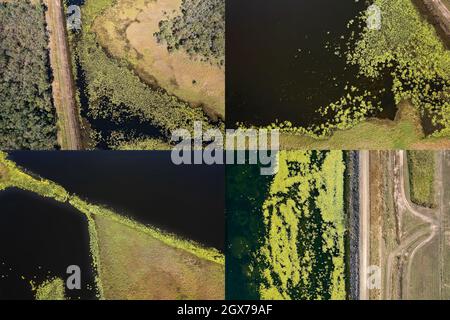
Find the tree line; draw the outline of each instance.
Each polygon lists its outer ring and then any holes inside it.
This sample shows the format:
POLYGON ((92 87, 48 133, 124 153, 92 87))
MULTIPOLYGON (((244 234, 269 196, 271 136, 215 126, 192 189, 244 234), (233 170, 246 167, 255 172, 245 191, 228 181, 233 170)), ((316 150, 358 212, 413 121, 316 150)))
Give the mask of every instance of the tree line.
POLYGON ((27 1, 13 1, 0 4, 0 148, 4 150, 9 149, 53 149, 56 145, 56 127, 55 110, 52 104, 51 79, 47 46, 48 42, 45 25, 44 8, 39 4, 34 5, 27 1))
POLYGON ((159 25, 160 29, 155 35, 160 43, 166 43, 169 51, 183 49, 193 57, 215 64, 223 65, 225 61, 225 0, 183 0, 180 15, 160 21, 159 25))

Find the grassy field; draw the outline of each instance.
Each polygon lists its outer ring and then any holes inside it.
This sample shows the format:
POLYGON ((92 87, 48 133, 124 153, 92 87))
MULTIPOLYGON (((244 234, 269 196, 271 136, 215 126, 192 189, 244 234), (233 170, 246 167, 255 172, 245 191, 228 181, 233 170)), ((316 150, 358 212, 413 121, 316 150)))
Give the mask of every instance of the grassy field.
POLYGON ((97 226, 100 257, 100 275, 106 299, 145 299, 149 300, 174 299, 224 299, 224 271, 222 265, 201 259, 188 252, 170 246, 146 234, 135 230, 105 217, 97 216, 95 220, 97 226))
POLYGON ((194 106, 203 106, 205 111, 213 117, 218 116, 224 119, 225 111, 225 73, 223 68, 204 62, 192 60, 187 53, 180 51, 169 53, 165 44, 159 44, 153 34, 159 30, 159 21, 166 19, 165 13, 176 15, 180 13, 181 0, 159 0, 155 1, 139 0, 118 0, 115 4, 96 19, 93 28, 98 37, 99 43, 113 56, 127 61, 144 81, 150 84, 157 85, 194 106))
MULTIPOLYGON (((216 250, 204 248, 197 244, 174 236, 125 218, 105 208, 87 203, 75 195, 69 194, 64 188, 49 180, 35 178, 24 172, 11 161, 7 160, 5 153, 0 152, 0 190, 10 187, 15 187, 33 192, 41 196, 51 198, 61 202, 69 203, 87 217, 89 226, 90 248, 94 267, 97 271, 96 280, 99 298, 120 299, 222 299, 224 295, 224 256, 216 250)), ((39 287, 43 296, 54 292, 58 283, 54 283, 39 287)))
POLYGON ((411 200, 417 204, 428 207, 435 207, 434 176, 435 178, 435 164, 436 156, 434 152, 424 151, 408 151, 408 163, 410 175, 411 200))
POLYGON ((437 237, 432 242, 418 250, 411 264, 410 277, 407 290, 408 294, 406 298, 414 300, 425 300, 440 299, 440 289, 439 264, 440 259, 439 254, 439 242, 437 237))
POLYGON ((358 124, 349 130, 337 131, 328 139, 317 139, 305 136, 283 133, 280 137, 281 148, 289 150, 300 149, 317 149, 321 150, 332 149, 369 149, 376 150, 399 149, 437 149, 450 147, 450 140, 441 138, 426 138, 423 132, 420 122, 420 118, 414 108, 408 102, 404 102, 399 105, 399 110, 394 121, 387 120, 371 119, 358 124))

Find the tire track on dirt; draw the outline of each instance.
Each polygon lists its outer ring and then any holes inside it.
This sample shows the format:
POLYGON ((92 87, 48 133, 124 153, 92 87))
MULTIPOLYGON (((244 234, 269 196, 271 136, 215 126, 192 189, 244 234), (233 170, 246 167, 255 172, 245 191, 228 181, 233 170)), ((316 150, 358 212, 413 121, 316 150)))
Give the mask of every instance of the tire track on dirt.
POLYGON ((62 149, 69 150, 78 150, 82 149, 81 134, 79 119, 79 115, 75 101, 74 86, 71 70, 70 56, 66 36, 66 20, 63 11, 61 0, 42 0, 47 8, 46 14, 47 26, 49 34, 49 39, 50 61, 54 79, 52 84, 53 98, 57 113, 58 121, 58 139, 62 149))
MULTIPOLYGON (((408 263, 406 269, 406 279, 405 284, 408 285, 411 277, 411 266, 417 251, 431 242, 435 238, 438 233, 439 223, 435 216, 436 210, 418 207, 411 203, 408 196, 406 195, 405 186, 406 182, 405 178, 407 169, 406 162, 406 151, 396 151, 396 157, 399 161, 396 165, 396 170, 398 170, 398 176, 396 179, 396 184, 398 193, 396 198, 399 213, 407 211, 428 224, 427 229, 422 230, 413 235, 403 240, 401 245, 395 250, 389 254, 386 275, 386 295, 387 299, 392 298, 392 271, 394 260, 398 255, 406 249, 412 249, 412 250, 408 258, 408 263), (429 232, 431 231, 429 236, 419 243, 415 244, 415 241, 429 232)), ((406 289, 405 299, 408 299, 408 290, 406 289)))

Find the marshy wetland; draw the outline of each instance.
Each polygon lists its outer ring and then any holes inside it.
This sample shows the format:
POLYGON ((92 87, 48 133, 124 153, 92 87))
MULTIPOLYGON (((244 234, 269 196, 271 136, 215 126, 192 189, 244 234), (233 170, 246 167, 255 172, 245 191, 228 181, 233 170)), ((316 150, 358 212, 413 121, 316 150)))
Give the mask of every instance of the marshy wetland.
MULTIPOLYGON (((215 202, 211 205, 206 204, 204 208, 213 222, 207 227, 201 219, 204 210, 195 206, 192 196, 196 196, 187 189, 195 189, 201 175, 197 170, 195 180, 189 180, 189 174, 183 176, 170 161, 169 153, 159 157, 152 153, 146 153, 144 158, 141 153, 115 154, 115 161, 104 167, 114 168, 115 180, 122 171, 123 181, 105 181, 105 186, 94 185, 88 196, 74 187, 81 184, 88 185, 91 177, 98 180, 103 173, 89 177, 94 172, 88 170, 83 178, 82 153, 61 153, 59 157, 53 153, 32 153, 10 154, 0 153, 0 205, 7 210, 2 210, 2 227, 9 229, 2 233, 4 250, 0 251, 0 278, 2 298, 10 299, 23 298, 54 298, 54 293, 59 293, 59 298, 140 299, 221 299, 224 294, 224 258, 221 252, 224 246, 223 196, 219 168, 208 167, 208 178, 216 176, 215 185, 205 183, 201 189, 201 197, 215 202), (129 208, 123 196, 119 202, 109 201, 92 191, 98 189, 104 189, 103 197, 108 194, 108 185, 112 184, 123 193, 146 189, 146 202, 153 206, 129 208), (78 265, 82 271, 82 280, 84 291, 69 291, 63 288, 67 277, 66 270, 69 265, 78 265), (165 192, 164 184, 170 185, 177 208, 170 209, 162 196, 152 198, 150 185, 156 185, 165 192), (125 169, 125 165, 141 168, 141 181, 136 175, 119 168, 125 169), (157 162, 160 176, 142 174, 157 162), (46 174, 45 166, 51 166, 53 173, 60 178, 57 182, 51 180, 46 174), (31 170, 26 164, 27 155, 38 165, 31 170), (71 166, 70 157, 75 157, 79 166, 71 166), (11 158, 21 159, 20 168, 11 158), (135 179, 134 189, 127 181, 135 179), (63 172, 69 172, 65 178, 63 172)), ((109 200, 116 198, 118 194, 109 193, 109 200)), ((84 163, 90 162, 92 168, 92 157, 84 163)))
POLYGON ((207 2, 188 0, 131 1, 127 0, 86 0, 69 2, 81 6, 83 29, 69 34, 74 70, 77 86, 77 100, 84 123, 84 142, 86 146, 107 149, 169 150, 170 132, 180 128, 192 129, 194 121, 201 121, 206 128, 222 128, 225 115, 224 24, 224 0, 211 0, 207 2), (211 52, 204 49, 209 42, 213 43, 210 47, 211 52), (207 15, 198 15, 200 11, 207 15), (195 42, 200 38, 204 40, 195 42))
POLYGON ((279 172, 273 177, 259 176, 257 165, 247 166, 238 165, 227 168, 227 218, 228 232, 226 271, 226 293, 228 299, 252 299, 323 300, 330 299, 341 300, 347 298, 347 269, 346 264, 348 252, 345 245, 347 218, 344 207, 344 175, 345 165, 342 151, 281 151, 279 157, 279 172))
POLYGON ((385 148, 416 147, 439 142, 441 146, 448 142, 448 117, 450 78, 450 53, 433 25, 428 22, 427 17, 418 7, 416 1, 407 0, 341 1, 322 0, 313 2, 303 1, 267 1, 263 4, 250 1, 244 3, 230 0, 227 9, 227 106, 227 127, 248 126, 280 128, 286 133, 282 140, 283 147, 300 149, 359 148, 361 144, 369 148, 385 148), (380 26, 369 28, 367 7, 374 3, 381 14, 380 26), (369 135, 378 128, 383 128, 381 135, 369 135), (405 112, 411 116, 404 117, 405 112))

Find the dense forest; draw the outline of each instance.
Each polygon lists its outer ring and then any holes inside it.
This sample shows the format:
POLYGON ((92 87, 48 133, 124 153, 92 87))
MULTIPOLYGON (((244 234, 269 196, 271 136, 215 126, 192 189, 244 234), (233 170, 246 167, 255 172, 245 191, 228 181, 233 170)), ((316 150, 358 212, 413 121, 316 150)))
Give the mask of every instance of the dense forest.
POLYGON ((182 14, 173 18, 169 18, 160 22, 160 32, 155 34, 159 42, 165 42, 169 51, 183 49, 193 57, 200 56, 202 60, 221 65, 224 65, 225 45, 225 0, 183 0, 181 10, 182 14))
POLYGON ((0 139, 0 149, 54 149, 56 144, 56 135, 55 112, 52 104, 48 54, 47 49, 47 39, 43 7, 39 5, 33 5, 26 1, 13 1, 0 4, 0 139))

